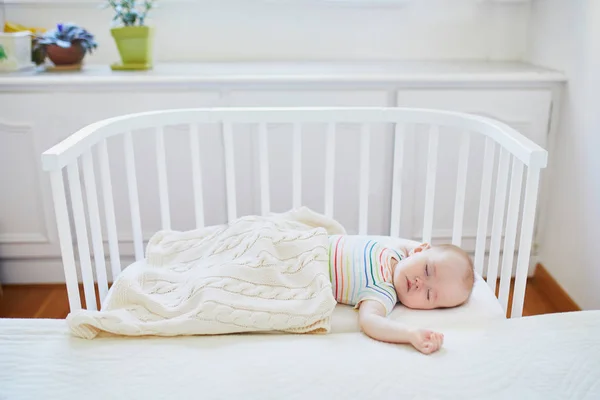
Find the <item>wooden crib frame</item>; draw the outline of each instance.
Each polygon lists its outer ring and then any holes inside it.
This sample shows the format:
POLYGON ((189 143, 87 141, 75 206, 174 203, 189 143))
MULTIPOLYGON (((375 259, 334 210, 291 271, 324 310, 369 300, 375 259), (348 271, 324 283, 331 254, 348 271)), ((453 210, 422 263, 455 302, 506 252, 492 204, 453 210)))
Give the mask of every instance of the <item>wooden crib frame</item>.
POLYGON ((171 125, 189 124, 196 226, 204 226, 203 186, 199 150, 199 124, 220 124, 224 148, 228 220, 238 217, 236 194, 233 123, 258 124, 259 134, 261 213, 270 212, 270 190, 267 124, 291 124, 293 128, 293 207, 301 206, 301 126, 307 123, 327 123, 325 174, 325 194, 324 215, 334 216, 334 194, 336 125, 340 123, 361 123, 359 233, 368 235, 368 208, 370 123, 389 123, 395 126, 394 138, 390 236, 399 236, 400 226, 400 205, 403 193, 400 181, 403 165, 404 128, 410 124, 426 124, 429 131, 423 241, 430 242, 432 232, 438 148, 439 127, 452 127, 463 131, 458 164, 452 243, 461 245, 469 148, 469 132, 486 136, 485 149, 474 262, 476 271, 482 274, 486 247, 494 156, 497 145, 500 151, 487 276, 488 283, 495 292, 505 213, 509 163, 512 159, 508 205, 504 236, 503 260, 500 270, 499 302, 507 312, 519 216, 522 212, 511 317, 521 317, 536 211, 540 171, 547 166, 547 151, 504 123, 485 117, 438 110, 364 107, 352 108, 319 107, 315 108, 229 108, 164 110, 127 115, 100 121, 85 127, 42 154, 42 168, 50 174, 56 220, 71 311, 82 308, 78 287, 77 263, 80 268, 87 308, 96 310, 96 296, 91 258, 93 253, 100 302, 108 292, 107 273, 94 166, 93 151, 97 152, 112 278, 120 273, 121 269, 107 141, 111 136, 124 135, 125 160, 135 257, 139 261, 144 255, 132 130, 155 127, 156 157, 162 229, 171 229, 170 209, 164 140, 164 127, 171 125), (71 211, 76 234, 79 263, 75 260, 69 211, 71 211), (86 219, 79 170, 80 161, 83 171, 87 215, 86 219), (521 211, 522 179, 524 167, 527 171, 523 206, 521 211), (68 205, 63 174, 66 169, 71 206, 68 205), (88 238, 88 218, 91 238, 91 250, 88 238))

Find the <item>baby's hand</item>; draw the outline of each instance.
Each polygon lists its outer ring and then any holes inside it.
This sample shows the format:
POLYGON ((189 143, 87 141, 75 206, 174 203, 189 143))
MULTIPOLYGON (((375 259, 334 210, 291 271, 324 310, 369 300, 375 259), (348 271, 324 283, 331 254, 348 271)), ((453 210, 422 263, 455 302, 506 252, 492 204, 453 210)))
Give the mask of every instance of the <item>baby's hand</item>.
POLYGON ((416 349, 424 354, 430 354, 438 350, 442 347, 444 335, 443 334, 435 332, 428 330, 419 329, 411 332, 411 343, 416 349))

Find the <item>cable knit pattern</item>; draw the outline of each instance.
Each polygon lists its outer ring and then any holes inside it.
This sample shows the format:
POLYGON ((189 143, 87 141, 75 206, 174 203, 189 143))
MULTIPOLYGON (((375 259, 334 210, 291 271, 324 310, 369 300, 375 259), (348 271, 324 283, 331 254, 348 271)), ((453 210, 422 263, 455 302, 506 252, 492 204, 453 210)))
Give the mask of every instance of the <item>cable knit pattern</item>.
POLYGON ((151 239, 147 248, 147 265, 135 265, 125 269, 114 283, 100 311, 81 310, 69 314, 67 321, 73 335, 92 340, 100 331, 129 336, 151 335, 166 336, 271 331, 302 333, 329 332, 330 318, 336 303, 332 291, 328 267, 328 235, 346 233, 339 223, 303 207, 281 214, 241 217, 227 224, 185 232, 159 231, 151 239))

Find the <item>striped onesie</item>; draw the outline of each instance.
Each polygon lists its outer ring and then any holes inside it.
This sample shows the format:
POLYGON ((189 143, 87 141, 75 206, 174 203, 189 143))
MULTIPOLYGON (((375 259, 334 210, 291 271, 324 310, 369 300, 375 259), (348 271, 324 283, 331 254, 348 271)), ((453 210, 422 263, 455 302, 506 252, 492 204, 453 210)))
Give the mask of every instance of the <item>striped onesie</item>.
POLYGON ((391 312, 398 301, 396 291, 393 285, 393 277, 390 259, 395 258, 399 261, 403 258, 402 254, 392 248, 386 247, 375 240, 363 236, 341 235, 330 235, 329 240, 329 269, 334 297, 338 303, 357 306, 364 300, 375 300, 380 302, 385 308, 387 315, 391 312))

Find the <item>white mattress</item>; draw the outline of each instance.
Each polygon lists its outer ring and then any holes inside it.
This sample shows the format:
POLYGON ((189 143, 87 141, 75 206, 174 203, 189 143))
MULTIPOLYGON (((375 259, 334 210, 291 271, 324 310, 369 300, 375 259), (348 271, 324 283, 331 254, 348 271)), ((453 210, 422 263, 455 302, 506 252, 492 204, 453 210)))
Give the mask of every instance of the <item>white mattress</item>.
POLYGON ((316 335, 238 335, 208 337, 156 338, 101 338, 90 341, 69 337, 64 320, 18 320, 0 319, 0 399, 158 399, 235 399, 397 399, 401 398, 420 399, 599 399, 600 392, 600 310, 508 320, 490 321, 477 327, 464 325, 459 328, 445 330, 446 343, 442 351, 427 357, 404 345, 391 345, 372 340, 360 333, 316 335))

